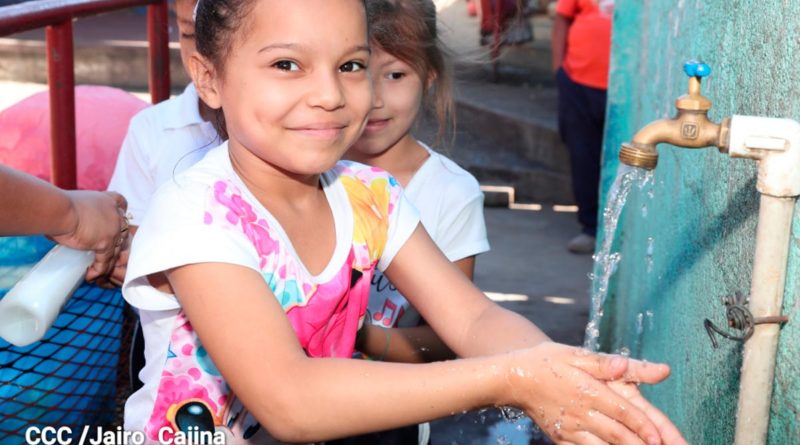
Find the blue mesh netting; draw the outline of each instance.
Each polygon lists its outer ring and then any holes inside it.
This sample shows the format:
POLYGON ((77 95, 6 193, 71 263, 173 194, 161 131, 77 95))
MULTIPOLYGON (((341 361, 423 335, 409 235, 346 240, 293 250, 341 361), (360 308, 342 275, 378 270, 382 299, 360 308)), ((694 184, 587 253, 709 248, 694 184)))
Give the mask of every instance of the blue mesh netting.
MULTIPOLYGON (((72 426, 75 431, 86 425, 108 425, 114 423, 117 405, 118 370, 123 326, 123 300, 118 289, 110 290, 84 284, 73 294, 51 328, 42 340, 26 347, 16 347, 0 339, 0 444, 19 442, 28 426, 72 426)), ((54 245, 43 237, 16 237, 12 238, 0 238, 0 265, 7 269, 11 266, 29 264, 38 260, 54 245)), ((8 289, 0 289, 0 296, 4 296, 8 289)))

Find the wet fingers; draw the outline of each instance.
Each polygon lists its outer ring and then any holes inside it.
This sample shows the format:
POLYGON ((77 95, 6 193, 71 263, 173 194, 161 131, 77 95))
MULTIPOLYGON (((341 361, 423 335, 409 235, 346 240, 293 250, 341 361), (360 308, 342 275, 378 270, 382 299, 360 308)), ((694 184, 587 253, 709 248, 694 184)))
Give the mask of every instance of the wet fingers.
POLYGON ((613 390, 627 399, 635 406, 644 412, 656 426, 661 436, 663 443, 673 445, 688 445, 688 443, 674 424, 669 419, 667 416, 643 397, 636 386, 632 384, 626 384, 619 382, 610 382, 609 385, 613 390))
MULTIPOLYGON (((624 398, 618 395, 607 386, 597 382, 593 382, 592 385, 596 386, 598 397, 595 398, 593 404, 597 412, 614 421, 619 426, 624 427, 637 435, 642 439, 644 444, 649 445, 659 445, 662 443, 660 434, 658 429, 651 419, 641 410, 624 398)), ((618 431, 615 427, 614 431, 618 431)))
POLYGON ((596 354, 584 349, 578 349, 575 353, 576 357, 573 361, 574 366, 601 380, 623 380, 627 382, 654 384, 663 380, 670 375, 670 367, 664 364, 644 362, 617 355, 596 354))
POLYGON ((614 444, 637 445, 649 445, 633 432, 622 424, 612 419, 600 412, 591 410, 588 416, 581 421, 586 431, 579 431, 565 437, 574 442, 582 444, 614 444))

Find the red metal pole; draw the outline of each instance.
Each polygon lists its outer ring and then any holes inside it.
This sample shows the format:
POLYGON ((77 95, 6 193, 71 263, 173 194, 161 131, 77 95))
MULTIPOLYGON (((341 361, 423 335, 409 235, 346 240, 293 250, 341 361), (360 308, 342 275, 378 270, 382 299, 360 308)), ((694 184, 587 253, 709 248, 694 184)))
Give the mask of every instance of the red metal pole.
POLYGON ((157 103, 169 98, 170 94, 170 69, 167 1, 163 1, 148 6, 148 29, 149 51, 149 88, 152 103, 157 103))
POLYGON ((66 189, 77 189, 76 170, 75 96, 74 91, 73 48, 72 21, 69 17, 66 21, 46 27, 46 35, 50 108, 51 138, 51 180, 56 186, 66 189))

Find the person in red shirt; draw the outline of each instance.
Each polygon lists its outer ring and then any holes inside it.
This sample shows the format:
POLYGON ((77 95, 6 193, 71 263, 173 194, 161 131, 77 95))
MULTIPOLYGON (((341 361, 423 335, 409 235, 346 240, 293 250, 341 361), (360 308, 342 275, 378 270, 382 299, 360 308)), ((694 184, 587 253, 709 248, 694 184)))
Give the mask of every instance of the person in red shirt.
POLYGON ((559 92, 558 107, 559 134, 570 152, 573 190, 578 208, 578 219, 583 231, 566 245, 572 253, 590 253, 594 252, 598 209, 600 164, 605 118, 613 7, 615 0, 558 0, 552 38, 552 65, 555 72, 559 92))

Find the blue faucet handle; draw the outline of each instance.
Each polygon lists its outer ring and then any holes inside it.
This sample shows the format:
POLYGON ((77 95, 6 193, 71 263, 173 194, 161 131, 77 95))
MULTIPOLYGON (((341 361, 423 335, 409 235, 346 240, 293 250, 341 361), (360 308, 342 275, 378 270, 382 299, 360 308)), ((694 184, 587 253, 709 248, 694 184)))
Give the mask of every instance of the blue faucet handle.
POLYGON ((701 78, 706 77, 711 74, 711 68, 708 64, 695 60, 689 60, 684 65, 684 71, 688 76, 693 77, 697 77, 701 78))

